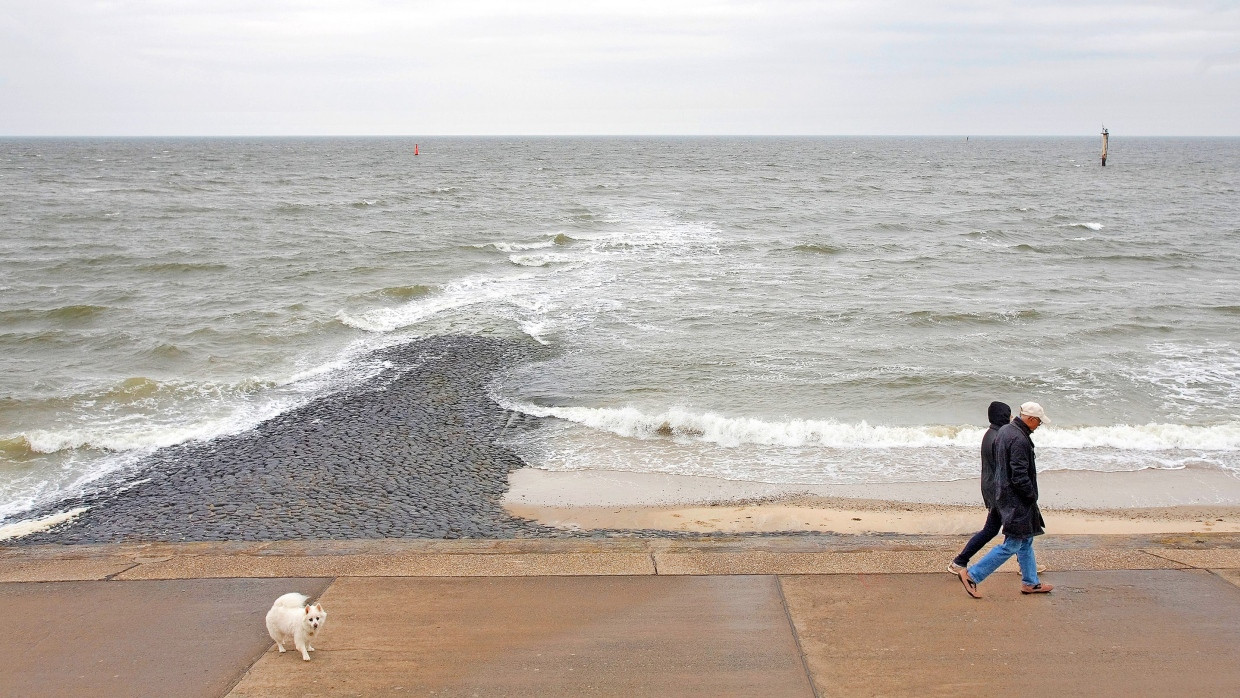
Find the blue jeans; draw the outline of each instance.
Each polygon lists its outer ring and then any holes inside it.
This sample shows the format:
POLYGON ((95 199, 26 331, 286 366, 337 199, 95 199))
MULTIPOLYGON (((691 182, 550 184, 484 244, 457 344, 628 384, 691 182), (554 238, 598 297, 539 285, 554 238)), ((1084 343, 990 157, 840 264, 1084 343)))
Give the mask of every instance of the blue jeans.
POLYGON ((1013 555, 1017 556, 1023 583, 1032 586, 1039 584, 1036 568, 1036 562, 1033 550, 1033 536, 1021 538, 1010 536, 1005 536, 1005 541, 1000 545, 993 548, 980 560, 968 569, 968 574, 976 583, 980 583, 997 569, 1013 555))
POLYGON ((989 509, 983 528, 974 534, 954 560, 955 565, 966 567, 973 556, 1000 532, 1002 523, 998 508, 989 509))

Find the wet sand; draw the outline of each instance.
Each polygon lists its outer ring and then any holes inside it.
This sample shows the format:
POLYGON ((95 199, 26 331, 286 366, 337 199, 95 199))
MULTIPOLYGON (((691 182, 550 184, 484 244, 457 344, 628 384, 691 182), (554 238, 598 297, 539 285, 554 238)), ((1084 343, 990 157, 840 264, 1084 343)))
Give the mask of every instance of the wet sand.
MULTIPOLYGON (((978 529, 985 518, 976 481, 842 485, 779 485, 660 474, 593 471, 553 472, 527 468, 509 474, 510 486, 503 505, 513 515, 566 530, 624 529, 659 529, 689 532, 829 532, 840 533, 967 534, 978 529)), ((1136 534, 1210 532, 1240 532, 1240 478, 1215 470, 1189 469, 1108 473, 1056 470, 1038 475, 1048 534, 1136 534)))

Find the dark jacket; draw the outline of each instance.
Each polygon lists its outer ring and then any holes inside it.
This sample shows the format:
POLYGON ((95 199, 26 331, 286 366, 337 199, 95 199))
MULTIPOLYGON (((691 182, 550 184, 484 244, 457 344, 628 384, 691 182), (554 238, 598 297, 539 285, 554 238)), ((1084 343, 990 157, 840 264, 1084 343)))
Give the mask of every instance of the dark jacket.
POLYGON ((1037 505, 1038 493, 1034 449, 1030 429, 1021 419, 1017 418, 1000 429, 996 436, 994 447, 996 462, 996 501, 1003 524, 1004 535, 1016 537, 1028 537, 1042 534, 1044 530, 1044 521, 1037 505))
POLYGON ((993 449, 995 440, 999 429, 1010 421, 1011 415, 1011 407, 1004 403, 996 401, 991 403, 988 408, 989 428, 983 437, 980 450, 981 460, 981 490, 983 501, 988 510, 992 509, 996 506, 995 485, 995 476, 996 462, 993 449))

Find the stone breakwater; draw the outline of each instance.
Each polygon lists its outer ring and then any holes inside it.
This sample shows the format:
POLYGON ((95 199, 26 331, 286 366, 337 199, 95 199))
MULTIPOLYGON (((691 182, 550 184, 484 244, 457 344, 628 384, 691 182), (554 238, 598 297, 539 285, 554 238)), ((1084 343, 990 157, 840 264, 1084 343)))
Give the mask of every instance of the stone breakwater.
POLYGON ((82 506, 90 508, 71 523, 9 543, 97 543, 131 541, 198 541, 389 538, 498 538, 572 535, 509 516, 500 503, 509 472, 524 465, 514 453, 495 443, 507 428, 529 428, 534 418, 502 409, 490 399, 487 388, 498 370, 529 357, 530 348, 509 340, 475 337, 436 337, 382 350, 374 357, 390 364, 383 372, 360 386, 320 398, 241 434, 162 449, 143 461, 128 477, 74 501, 58 503, 56 511, 82 506))

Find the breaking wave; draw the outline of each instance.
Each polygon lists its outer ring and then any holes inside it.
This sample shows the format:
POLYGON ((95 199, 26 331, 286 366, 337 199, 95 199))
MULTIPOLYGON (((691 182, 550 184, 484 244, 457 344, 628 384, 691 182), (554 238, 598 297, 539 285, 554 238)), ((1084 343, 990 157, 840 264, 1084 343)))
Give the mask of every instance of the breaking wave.
MULTIPOLYGON (((889 426, 819 420, 795 419, 776 421, 744 417, 730 417, 711 412, 695 412, 676 407, 657 413, 644 412, 636 408, 545 407, 526 403, 513 403, 506 407, 538 417, 552 417, 624 437, 643 439, 671 438, 707 442, 726 447, 749 445, 854 449, 873 449, 947 447, 977 448, 985 428, 969 425, 889 426)), ((1217 451, 1240 451, 1240 421, 1211 426, 1160 424, 1065 427, 1048 427, 1038 433, 1037 443, 1041 449, 1082 449, 1101 448, 1142 451, 1170 450, 1217 451)))

